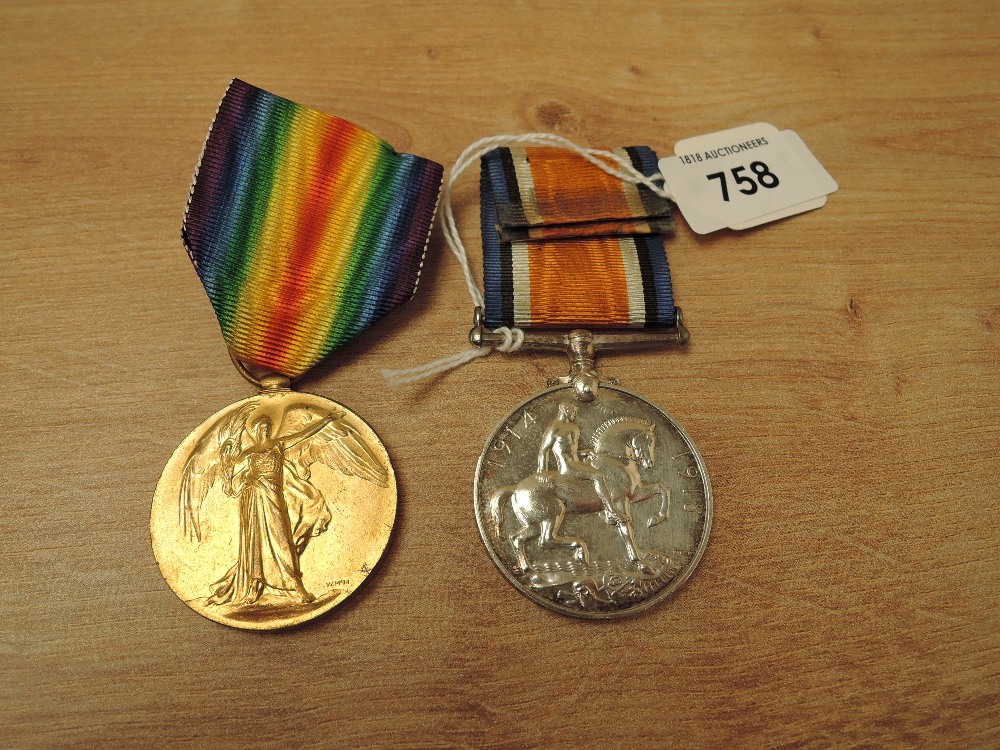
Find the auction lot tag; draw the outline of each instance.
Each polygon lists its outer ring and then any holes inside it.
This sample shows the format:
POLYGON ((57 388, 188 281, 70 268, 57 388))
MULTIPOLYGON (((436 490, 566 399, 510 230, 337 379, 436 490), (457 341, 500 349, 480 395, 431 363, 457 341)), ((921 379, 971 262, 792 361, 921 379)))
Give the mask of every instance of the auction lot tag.
POLYGON ((757 123, 679 141, 675 147, 676 156, 662 158, 658 163, 666 185, 693 232, 705 234, 724 228, 744 229, 817 208, 825 204, 827 195, 837 190, 837 184, 812 154, 799 136, 792 130, 780 131, 769 123, 757 123))

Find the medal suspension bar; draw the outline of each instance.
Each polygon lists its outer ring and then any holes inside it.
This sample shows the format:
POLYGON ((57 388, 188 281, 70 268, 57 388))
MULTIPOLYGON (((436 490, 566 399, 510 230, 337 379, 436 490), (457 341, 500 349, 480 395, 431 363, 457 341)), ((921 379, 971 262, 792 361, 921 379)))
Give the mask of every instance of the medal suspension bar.
MULTIPOLYGON (((549 386, 572 384, 577 399, 584 402, 592 401, 596 396, 600 382, 595 364, 596 350, 615 351, 669 345, 686 345, 691 336, 683 323, 682 308, 676 307, 676 325, 668 328, 621 331, 602 331, 595 333, 581 328, 567 331, 535 330, 524 331, 520 348, 562 350, 567 353, 571 361, 570 374, 549 380, 549 386)), ((482 325, 483 309, 477 306, 474 313, 474 324, 469 335, 470 342, 477 347, 495 347, 503 343, 507 338, 504 333, 487 329, 482 325)), ((617 379, 607 378, 609 384, 618 385, 617 379)))

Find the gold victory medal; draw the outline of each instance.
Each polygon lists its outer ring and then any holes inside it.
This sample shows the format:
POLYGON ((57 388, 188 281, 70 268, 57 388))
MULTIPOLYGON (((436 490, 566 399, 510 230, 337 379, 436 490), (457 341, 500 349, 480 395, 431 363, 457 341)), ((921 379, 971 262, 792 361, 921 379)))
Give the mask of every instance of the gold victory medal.
POLYGON ((209 619, 238 628, 270 631, 299 624, 331 610, 360 586, 378 562, 388 542, 396 514, 397 492, 395 477, 388 454, 371 427, 344 406, 315 395, 269 386, 263 392, 227 407, 199 426, 175 451, 162 474, 155 492, 150 523, 153 550, 165 580, 187 605, 209 619))

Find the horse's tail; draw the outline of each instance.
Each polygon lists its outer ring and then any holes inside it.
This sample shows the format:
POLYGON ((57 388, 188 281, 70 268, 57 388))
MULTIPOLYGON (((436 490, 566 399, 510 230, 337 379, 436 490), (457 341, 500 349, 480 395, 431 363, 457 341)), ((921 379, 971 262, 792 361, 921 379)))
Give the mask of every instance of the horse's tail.
POLYGON ((500 537, 500 528, 502 521, 503 507, 502 503, 510 499, 516 488, 510 486, 499 489, 491 496, 489 502, 489 508, 493 531, 494 536, 500 537))

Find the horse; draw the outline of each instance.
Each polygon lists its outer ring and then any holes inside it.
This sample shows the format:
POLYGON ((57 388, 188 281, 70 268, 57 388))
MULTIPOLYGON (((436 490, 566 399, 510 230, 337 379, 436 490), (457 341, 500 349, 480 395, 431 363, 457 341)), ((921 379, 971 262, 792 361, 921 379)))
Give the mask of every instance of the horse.
MULTIPOLYGON (((519 567, 514 573, 526 573, 530 567, 525 552, 525 545, 535 538, 540 548, 571 547, 580 561, 589 565, 589 550, 584 539, 559 535, 560 526, 567 514, 586 514, 607 511, 592 481, 568 477, 553 471, 542 471, 527 477, 516 484, 501 487, 491 495, 488 506, 494 535, 500 539, 504 507, 507 502, 522 527, 506 538, 514 549, 519 567)), ((669 489, 660 483, 643 485, 639 469, 652 469, 655 450, 655 430, 652 422, 634 417, 614 417, 602 423, 593 433, 593 451, 584 457, 585 461, 603 474, 604 483, 614 514, 605 512, 605 519, 621 533, 630 560, 642 573, 651 574, 652 570, 641 558, 635 543, 630 506, 660 496, 660 506, 647 525, 653 527, 668 519, 669 511, 669 489)))

